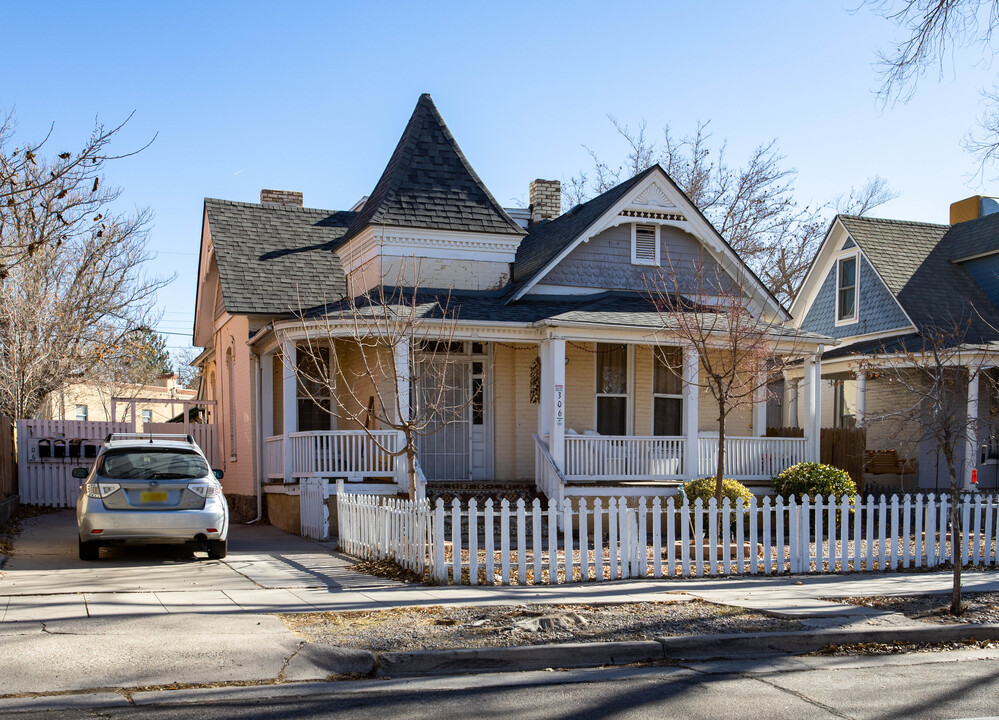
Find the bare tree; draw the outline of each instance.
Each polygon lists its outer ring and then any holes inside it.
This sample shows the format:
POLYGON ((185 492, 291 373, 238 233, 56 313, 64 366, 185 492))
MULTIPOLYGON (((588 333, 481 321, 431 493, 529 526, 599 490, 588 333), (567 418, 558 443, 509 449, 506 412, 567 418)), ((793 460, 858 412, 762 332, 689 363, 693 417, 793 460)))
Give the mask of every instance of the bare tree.
MULTIPOLYGON (((783 326, 778 320, 767 318, 712 261, 703 255, 686 267, 668 260, 656 281, 648 284, 648 293, 661 318, 663 338, 678 339, 696 351, 700 366, 699 379, 695 386, 707 390, 715 404, 719 431, 715 486, 715 499, 722 502, 727 422, 732 413, 766 399, 768 383, 797 359, 798 342, 794 332, 783 326), (693 288, 678 288, 676 277, 695 276, 697 285, 693 288)), ((683 376, 682 364, 664 353, 660 357, 673 372, 683 376)))
MULTIPOLYGON (((146 277, 142 266, 148 258, 145 248, 148 213, 142 212, 133 215, 105 216, 97 231, 75 233, 63 243, 44 243, 36 248, 31 261, 14 265, 0 288, 0 412, 19 418, 34 416, 48 393, 70 382, 87 380, 96 369, 117 361, 135 333, 142 332, 155 322, 154 295, 167 281, 146 277)), ((65 216, 72 224, 74 216, 65 216)), ((89 224, 89 217, 79 221, 89 224)))
MULTIPOLYGON (((881 102, 908 101, 914 93, 919 80, 935 67, 939 76, 943 75, 947 58, 960 48, 970 48, 979 51, 981 63, 989 64, 995 56, 994 34, 999 24, 999 0, 867 0, 866 4, 903 31, 904 37, 886 50, 877 50, 878 70, 882 83, 878 94, 881 102)), ((965 137, 962 145, 980 161, 980 172, 984 173, 986 166, 999 160, 999 89, 982 90, 981 114, 978 120, 978 132, 970 131, 965 137)))
POLYGON ((174 362, 178 376, 178 383, 181 387, 189 389, 198 389, 202 378, 202 368, 192 364, 194 360, 200 353, 198 349, 193 347, 185 347, 174 352, 174 362))
POLYGON ((461 342, 455 339, 459 308, 449 292, 420 292, 418 267, 414 279, 404 283, 402 271, 397 285, 390 287, 380 284, 370 291, 322 309, 319 313, 303 313, 302 326, 308 338, 298 345, 298 364, 292 369, 298 377, 300 391, 321 409, 357 430, 364 430, 381 452, 406 459, 411 498, 417 495, 417 446, 421 439, 440 432, 481 401, 482 395, 460 385, 455 373, 461 342), (386 443, 376 429, 396 430, 405 437, 402 449, 386 443), (398 392, 400 386, 413 388, 411 397, 398 392))
MULTIPOLYGON (((962 479, 966 463, 974 462, 972 458, 959 459, 969 439, 977 440, 982 420, 967 415, 967 394, 971 380, 980 379, 992 384, 991 376, 984 371, 996 364, 995 349, 987 345, 970 345, 965 342, 969 324, 956 322, 949 326, 925 330, 907 346, 893 346, 866 360, 861 366, 869 377, 887 384, 891 390, 889 408, 882 412, 869 414, 872 419, 893 421, 907 428, 913 437, 929 446, 942 458, 949 478, 951 541, 954 555, 951 612, 955 616, 962 613, 961 582, 962 535, 960 528, 960 503, 964 489, 962 479)), ((945 538, 941 531, 940 554, 945 552, 945 538)))
POLYGON ((779 151, 775 139, 757 146, 742 166, 732 167, 726 159, 726 142, 714 147, 708 122, 699 122, 693 134, 679 137, 666 125, 660 145, 650 138, 644 120, 636 130, 610 117, 615 129, 628 146, 622 163, 615 165, 605 163, 590 148, 586 148, 593 161, 592 172, 583 171, 564 182, 564 201, 570 207, 606 190, 658 163, 742 258, 761 278, 778 299, 786 304, 792 300, 822 239, 832 211, 854 214, 865 214, 897 196, 881 177, 870 178, 864 185, 833 203, 802 207, 794 200, 794 184, 797 174, 779 151))
POLYGON ((109 162, 136 154, 145 148, 123 153, 111 152, 111 144, 131 116, 118 126, 108 127, 96 122, 90 137, 78 151, 60 151, 47 161, 42 155, 51 137, 53 127, 40 141, 17 144, 15 138, 16 122, 12 111, 0 114, 0 280, 6 277, 11 268, 32 256, 42 245, 69 242, 83 233, 106 231, 103 213, 93 211, 108 204, 110 194, 102 188, 103 174, 109 162), (83 216, 90 216, 89 222, 83 222, 83 216))

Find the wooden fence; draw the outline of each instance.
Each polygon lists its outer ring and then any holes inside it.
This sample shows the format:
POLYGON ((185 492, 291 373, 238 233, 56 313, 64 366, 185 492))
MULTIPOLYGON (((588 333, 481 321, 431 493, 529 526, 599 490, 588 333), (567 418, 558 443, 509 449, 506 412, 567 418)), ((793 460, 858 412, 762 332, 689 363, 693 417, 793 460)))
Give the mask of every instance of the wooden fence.
POLYGON ((17 470, 13 420, 8 417, 0 415, 0 501, 17 493, 17 470))
MULTIPOLYGON (((846 470, 859 488, 863 488, 866 441, 866 428, 822 428, 820 434, 820 462, 846 470)), ((803 437, 803 429, 795 427, 768 427, 766 433, 768 437, 788 438, 793 437, 803 437)))
POLYGON ((343 551, 366 559, 389 559, 442 584, 549 584, 651 577, 660 578, 735 575, 868 572, 937 567, 960 554, 962 565, 997 565, 996 545, 999 540, 999 499, 967 494, 961 502, 961 522, 956 535, 948 525, 948 496, 910 495, 851 500, 834 497, 784 501, 780 498, 731 503, 726 499, 719 509, 713 501, 676 504, 672 498, 617 499, 553 503, 544 508, 537 499, 528 507, 523 501, 479 504, 473 499, 463 506, 456 498, 448 509, 440 499, 433 509, 421 502, 337 493, 340 543, 343 551))

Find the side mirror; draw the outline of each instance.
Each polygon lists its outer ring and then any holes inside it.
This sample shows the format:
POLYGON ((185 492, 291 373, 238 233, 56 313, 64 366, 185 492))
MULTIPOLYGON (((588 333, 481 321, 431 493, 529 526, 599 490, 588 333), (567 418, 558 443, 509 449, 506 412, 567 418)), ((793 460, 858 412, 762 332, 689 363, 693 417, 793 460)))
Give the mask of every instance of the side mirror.
POLYGON ((86 479, 90 472, 85 468, 80 467, 76 467, 72 469, 72 477, 76 479, 86 479))
POLYGON ((220 481, 222 480, 224 476, 224 472, 222 470, 218 469, 213 469, 212 472, 216 479, 220 481))

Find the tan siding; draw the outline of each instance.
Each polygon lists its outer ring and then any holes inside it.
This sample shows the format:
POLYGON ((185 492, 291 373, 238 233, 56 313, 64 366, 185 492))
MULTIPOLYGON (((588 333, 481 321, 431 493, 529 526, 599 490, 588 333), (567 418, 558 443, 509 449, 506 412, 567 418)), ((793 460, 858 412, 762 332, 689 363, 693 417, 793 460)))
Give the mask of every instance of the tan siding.
MULTIPOLYGON (((538 427, 538 404, 530 402, 530 381, 531 365, 538 356, 536 345, 521 345, 516 347, 529 349, 512 351, 515 371, 514 391, 515 403, 515 446, 516 460, 514 468, 515 477, 509 479, 530 481, 534 479, 534 461, 535 453, 533 437, 538 427)), ((497 424, 495 431, 497 435, 509 431, 497 424)))
POLYGON ((633 434, 639 436, 652 435, 652 419, 653 363, 653 354, 651 346, 636 346, 634 351, 635 363, 634 393, 633 406, 633 434))
MULTIPOLYGON (((708 387, 704 387, 706 374, 702 363, 699 372, 700 382, 698 408, 698 432, 717 433, 719 428, 719 413, 717 401, 708 387)), ((731 410, 726 419, 726 436, 752 436, 752 405, 747 402, 731 410)))
POLYGON ((284 390, 283 379, 284 371, 283 356, 280 352, 274 355, 272 366, 272 382, 273 394, 272 398, 273 428, 275 435, 284 434, 283 426, 284 408, 283 404, 284 390))
POLYGON ((493 467, 495 479, 502 481, 515 479, 517 464, 517 440, 516 433, 510 433, 510 428, 516 427, 517 407, 521 388, 517 382, 517 369, 515 365, 515 355, 528 353, 515 352, 512 348, 494 344, 493 349, 491 386, 493 431, 493 467))

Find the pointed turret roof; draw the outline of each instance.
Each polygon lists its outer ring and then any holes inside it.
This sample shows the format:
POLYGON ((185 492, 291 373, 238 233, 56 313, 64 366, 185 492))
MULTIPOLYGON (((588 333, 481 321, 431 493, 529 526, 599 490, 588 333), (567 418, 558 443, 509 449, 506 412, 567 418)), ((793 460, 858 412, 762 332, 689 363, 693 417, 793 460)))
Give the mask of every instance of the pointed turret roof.
POLYGON ((429 95, 422 94, 401 138, 381 177, 343 239, 348 240, 369 225, 382 225, 440 229, 445 230, 522 235, 526 232, 504 211, 482 182, 462 152, 429 95))

